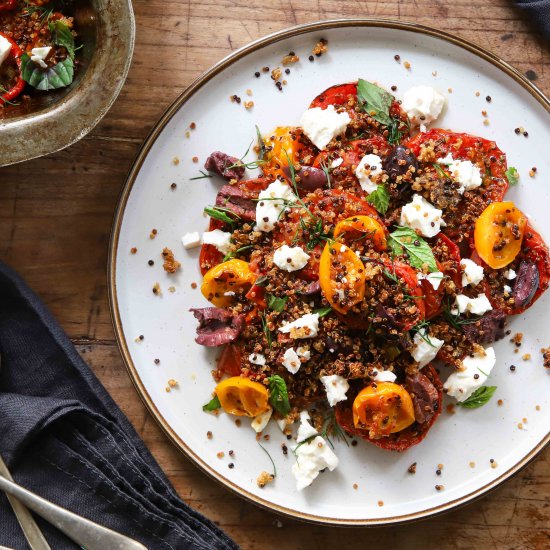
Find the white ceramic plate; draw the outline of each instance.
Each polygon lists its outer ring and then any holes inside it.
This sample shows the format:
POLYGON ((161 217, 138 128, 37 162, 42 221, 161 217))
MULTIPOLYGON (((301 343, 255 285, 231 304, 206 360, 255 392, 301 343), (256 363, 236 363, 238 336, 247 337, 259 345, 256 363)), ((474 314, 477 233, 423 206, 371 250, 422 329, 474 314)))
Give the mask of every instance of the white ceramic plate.
POLYGON ((521 183, 508 194, 550 241, 549 188, 545 183, 550 173, 548 100, 518 73, 492 55, 439 31, 391 21, 345 21, 322 22, 285 31, 253 43, 222 61, 191 86, 165 114, 145 144, 126 185, 115 222, 110 259, 111 297, 116 331, 128 368, 144 401, 173 442, 206 472, 233 490, 259 504, 295 517, 334 524, 383 524, 424 517, 465 503, 495 487, 534 457, 548 441, 548 411, 550 407, 550 374, 543 369, 540 348, 550 344, 550 292, 538 301, 534 307, 511 322, 511 330, 526 334, 519 355, 507 339, 495 344, 498 361, 489 382, 499 387, 492 401, 481 409, 443 413, 423 443, 402 454, 391 454, 366 443, 351 448, 337 442, 340 465, 334 472, 324 472, 310 488, 297 493, 291 472, 292 452, 283 457, 280 444, 286 440, 274 424, 267 429, 271 440, 262 442, 277 465, 277 480, 261 490, 255 482, 259 472, 273 468, 245 419, 239 429, 230 415, 213 416, 202 412, 200 407, 209 400, 214 384, 210 374, 216 354, 194 343, 196 323, 188 308, 208 305, 198 290, 190 286, 201 281, 197 262, 198 250, 184 252, 179 238, 187 232, 206 229, 203 207, 213 202, 221 182, 213 178, 191 181, 210 152, 218 149, 240 157, 255 136, 255 123, 266 133, 277 125, 294 125, 313 97, 331 85, 363 78, 398 87, 397 96, 413 84, 432 84, 448 94, 448 107, 439 125, 495 139, 521 173, 521 183), (292 69, 282 94, 267 74, 255 79, 254 72, 265 66, 276 67, 288 51, 294 50, 303 60, 292 69), (184 267, 175 277, 164 273, 160 254, 164 245, 172 248, 184 267), (329 54, 309 63, 310 51, 320 36, 329 40, 329 54), (228 99, 234 94, 256 103, 250 112, 228 99), (528 138, 514 134, 514 128, 522 126, 530 133, 528 138), (169 379, 178 380, 178 387, 167 393, 165 389, 169 379), (410 70, 394 60, 395 53, 412 65, 410 70), (162 297, 152 294, 153 283, 160 282, 162 297), (406 472, 412 462, 418 463, 415 476, 406 472), (527 171, 537 165, 537 177, 531 180, 527 171), (488 110, 489 126, 483 124, 482 110, 488 110), (153 227, 159 231, 154 241, 148 237, 153 227), (520 359, 523 353, 532 353, 530 362, 520 359), (441 476, 436 475, 437 464, 444 464, 441 476), (197 127, 186 137, 191 121, 197 127), (196 155, 201 164, 191 162, 196 155))

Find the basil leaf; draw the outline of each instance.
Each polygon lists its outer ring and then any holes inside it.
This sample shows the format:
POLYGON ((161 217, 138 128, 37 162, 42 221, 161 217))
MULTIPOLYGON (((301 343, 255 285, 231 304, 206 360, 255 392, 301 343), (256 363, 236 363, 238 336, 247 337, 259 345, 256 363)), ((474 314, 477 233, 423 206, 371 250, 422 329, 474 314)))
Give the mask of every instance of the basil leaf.
POLYGON ((417 235, 415 231, 409 228, 398 226, 395 231, 390 234, 389 239, 389 243, 392 250, 395 255, 403 255, 406 250, 410 265, 417 269, 422 269, 426 264, 430 272, 438 271, 438 269, 435 258, 431 249, 427 242, 422 238, 417 235))
POLYGON ((519 182, 519 174, 516 168, 514 167, 509 167, 505 172, 506 177, 510 185, 514 186, 515 185, 519 182))
POLYGON ((284 417, 289 413, 291 409, 288 397, 288 392, 286 384, 283 378, 278 375, 274 375, 268 378, 269 386, 268 386, 270 394, 269 398, 269 402, 278 413, 284 417))
POLYGON ((486 404, 491 398, 497 388, 496 386, 482 386, 475 391, 468 399, 462 402, 458 402, 457 405, 466 408, 478 408, 486 404))
POLYGON ((365 112, 375 120, 383 124, 388 126, 392 124, 392 119, 389 114, 390 108, 393 101, 393 96, 381 88, 363 79, 358 79, 357 90, 357 94, 359 102, 365 112))
POLYGON ((73 60, 69 57, 53 66, 46 69, 37 67, 26 52, 21 58, 21 74, 23 79, 32 86, 38 90, 47 91, 66 87, 72 83, 74 75, 74 65, 73 60))
POLYGON ((267 298, 267 304, 270 309, 278 312, 282 312, 285 308, 288 298, 289 297, 279 298, 268 293, 267 298))
POLYGON ((332 307, 328 306, 327 307, 321 308, 314 311, 314 313, 319 315, 319 317, 323 317, 330 313, 332 311, 332 307))
POLYGON ((379 213, 384 214, 386 213, 389 205, 390 199, 390 195, 388 189, 383 185, 378 185, 375 191, 368 195, 367 201, 374 206, 379 213))
POLYGON ((49 23, 49 29, 52 35, 53 40, 56 45, 60 46, 65 47, 72 60, 75 56, 75 47, 74 38, 70 29, 64 22, 57 20, 57 21, 49 23))
POLYGON ((221 404, 217 395, 215 395, 210 402, 209 402, 202 407, 203 411, 206 411, 211 412, 217 410, 221 408, 221 404))

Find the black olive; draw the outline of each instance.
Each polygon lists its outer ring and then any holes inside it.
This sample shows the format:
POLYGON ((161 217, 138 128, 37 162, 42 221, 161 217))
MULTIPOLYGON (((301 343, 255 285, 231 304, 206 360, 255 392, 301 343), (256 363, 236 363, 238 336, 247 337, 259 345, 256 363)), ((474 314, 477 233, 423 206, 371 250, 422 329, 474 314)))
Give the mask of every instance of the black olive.
POLYGON ((383 167, 392 182, 398 178, 396 177, 405 175, 411 166, 418 170, 418 163, 416 157, 409 148, 402 145, 397 145, 383 161, 383 167))
MULTIPOLYGON (((307 191, 313 191, 320 188, 324 188, 327 184, 327 175, 322 169, 306 166, 295 172, 296 182, 298 187, 307 191)), ((283 169, 286 176, 290 179, 290 170, 286 165, 283 169)))
POLYGON ((535 294, 539 287, 540 277, 538 269, 535 263, 522 260, 519 266, 516 280, 514 286, 512 295, 514 299, 516 307, 521 308, 528 306, 531 302, 535 294))

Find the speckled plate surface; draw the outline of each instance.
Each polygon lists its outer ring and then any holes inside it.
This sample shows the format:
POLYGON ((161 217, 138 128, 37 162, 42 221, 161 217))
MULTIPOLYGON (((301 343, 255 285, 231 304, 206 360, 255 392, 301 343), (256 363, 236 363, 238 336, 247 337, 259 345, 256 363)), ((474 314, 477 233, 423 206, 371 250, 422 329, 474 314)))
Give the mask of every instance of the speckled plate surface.
POLYGON ((273 468, 245 419, 239 429, 230 415, 211 416, 200 411, 215 386, 210 374, 216 354, 194 343, 195 322, 188 308, 208 305, 198 290, 190 285, 201 280, 197 262, 198 250, 184 251, 179 240, 185 232, 206 230, 203 206, 212 204, 221 182, 214 179, 191 180, 201 167, 191 161, 197 155, 201 164, 211 151, 219 149, 241 157, 255 135, 255 123, 266 133, 277 125, 294 125, 315 95, 331 85, 363 78, 374 80, 385 87, 398 86, 397 96, 413 84, 432 84, 448 94, 448 106, 439 125, 495 139, 521 173, 521 183, 508 193, 550 241, 550 218, 547 213, 550 189, 545 183, 550 170, 547 145, 550 141, 549 100, 506 63, 478 47, 432 29, 392 21, 368 20, 324 22, 295 28, 259 40, 220 62, 188 88, 162 118, 146 142, 130 174, 115 220, 110 253, 110 289, 115 328, 126 364, 142 399, 175 445, 208 474, 251 501, 293 517, 331 524, 371 525, 401 522, 429 516, 468 502, 497 486, 531 460, 548 442, 548 411, 550 407, 550 374, 543 369, 540 348, 550 343, 550 294, 543 297, 525 314, 511 320, 511 331, 525 333, 520 355, 506 339, 496 344, 497 364, 488 382, 499 387, 491 402, 481 409, 443 413, 424 442, 402 454, 391 454, 361 441, 355 448, 336 443, 340 466, 333 472, 324 472, 310 488, 298 493, 291 473, 292 453, 284 457, 280 445, 285 439, 273 422, 267 430, 271 440, 262 442, 277 464, 277 480, 261 490, 255 483, 259 472, 273 468), (282 94, 267 74, 255 79, 254 72, 265 66, 275 67, 290 49, 303 59, 292 69, 282 94), (163 272, 160 254, 164 245, 173 249, 184 268, 174 277, 163 272), (329 39, 329 53, 311 63, 306 59, 319 37, 329 39), (233 93, 255 104, 250 111, 228 100, 233 93), (513 132, 520 125, 529 131, 528 139, 513 132), (411 64, 410 70, 394 60, 395 53, 411 64), (165 392, 168 379, 178 380, 178 387, 165 392), (156 281, 161 285, 162 297, 150 292, 156 281), (412 462, 418 463, 415 476, 406 472, 412 462), (537 177, 531 180, 527 171, 537 165, 537 177), (489 126, 483 124, 482 110, 488 110, 489 126), (530 362, 520 359, 523 353, 532 353, 530 362), (148 238, 153 227, 159 232, 154 240, 148 238), (438 464, 443 464, 441 477, 435 474, 438 464), (197 128, 185 135, 193 121, 197 128))

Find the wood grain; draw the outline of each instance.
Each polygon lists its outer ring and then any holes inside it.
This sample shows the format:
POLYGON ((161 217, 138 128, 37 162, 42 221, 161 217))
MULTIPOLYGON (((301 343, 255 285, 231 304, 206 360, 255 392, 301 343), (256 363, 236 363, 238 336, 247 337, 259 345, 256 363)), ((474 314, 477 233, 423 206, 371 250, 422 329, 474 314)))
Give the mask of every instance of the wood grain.
POLYGON ((550 93, 550 49, 508 0, 422 0, 373 1, 369 0, 275 0, 267 3, 260 0, 134 0, 138 30, 135 56, 129 78, 116 104, 93 133, 65 151, 21 165, 0 169, 0 258, 15 267, 46 302, 96 373, 134 425, 184 499, 227 530, 245 550, 354 548, 458 549, 481 548, 510 549, 542 549, 550 546, 550 454, 548 450, 516 477, 479 502, 427 522, 389 528, 359 529, 345 533, 340 529, 307 525, 281 518, 253 506, 223 489, 195 468, 173 448, 142 405, 127 374, 114 341, 107 300, 106 267, 108 241, 114 209, 131 162, 155 121, 186 85, 223 56, 261 36, 292 25, 328 18, 372 16, 394 18, 436 26, 471 40, 499 54, 534 81, 545 92, 550 93))

